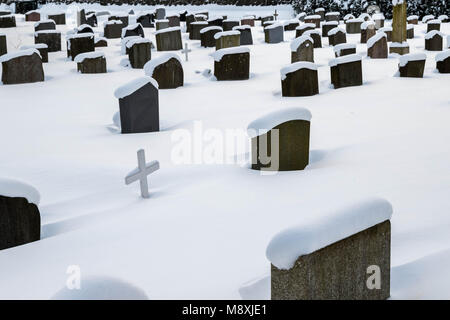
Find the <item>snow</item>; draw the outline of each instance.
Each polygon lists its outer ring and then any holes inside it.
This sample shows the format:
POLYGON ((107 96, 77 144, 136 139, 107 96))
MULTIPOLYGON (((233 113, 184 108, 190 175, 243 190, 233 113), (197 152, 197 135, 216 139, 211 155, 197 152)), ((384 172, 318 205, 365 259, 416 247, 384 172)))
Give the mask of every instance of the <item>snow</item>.
POLYGON ((334 46, 334 51, 339 55, 341 50, 350 49, 356 49, 356 44, 352 43, 342 43, 334 46))
POLYGON ((79 54, 75 57, 74 62, 77 63, 81 63, 86 59, 93 59, 103 57, 104 59, 105 55, 104 52, 99 51, 96 51, 92 52, 88 52, 79 54))
POLYGON ((340 15, 340 12, 329 12, 325 14, 325 16, 329 16, 340 15))
POLYGON ((344 21, 348 21, 350 19, 355 19, 354 15, 352 14, 346 14, 343 19, 344 21))
POLYGON ((169 32, 177 31, 181 31, 181 28, 179 27, 171 27, 162 29, 159 30, 154 33, 155 35, 164 33, 169 32))
POLYGON ((444 36, 445 35, 441 32, 437 30, 433 30, 431 31, 427 33, 426 33, 424 38, 427 40, 428 40, 436 36, 437 35, 439 35, 442 39, 444 36))
POLYGON ((20 50, 37 49, 47 49, 48 47, 48 45, 46 44, 41 43, 37 44, 31 45, 26 45, 21 47, 20 50))
POLYGON ((395 47, 399 48, 404 47, 409 47, 408 41, 407 43, 406 41, 401 43, 395 42, 390 43, 389 47, 395 47))
POLYGON ((234 30, 251 30, 251 26, 247 25, 241 25, 239 26, 235 26, 231 29, 234 30))
POLYGON ((352 55, 348 55, 336 58, 329 61, 329 65, 330 67, 335 66, 339 64, 349 63, 362 60, 362 58, 360 55, 356 54, 350 54, 352 55))
POLYGON ((55 26, 55 21, 50 19, 47 19, 39 21, 34 24, 34 27, 38 27, 40 24, 45 23, 53 23, 55 26))
POLYGON ((30 56, 34 54, 35 53, 39 55, 39 57, 41 57, 39 51, 35 49, 28 49, 24 50, 21 50, 5 54, 1 56, 0 57, 0 63, 6 62, 15 58, 21 57, 24 56, 30 56))
POLYGON ((338 27, 336 27, 328 31, 328 35, 327 33, 328 36, 337 34, 339 32, 346 33, 345 30, 342 29, 338 27))
POLYGON ((114 95, 117 99, 121 99, 126 97, 138 90, 150 82, 155 88, 159 88, 158 84, 155 79, 152 78, 147 76, 143 76, 138 78, 137 78, 121 86, 114 91, 114 95))
POLYGON ((294 265, 297 259, 301 256, 309 254, 385 221, 390 220, 393 212, 392 206, 388 201, 378 198, 367 198, 369 199, 360 200, 341 209, 336 212, 331 212, 325 216, 309 224, 303 224, 288 228, 276 234, 267 246, 266 255, 268 260, 279 269, 291 269, 294 265))
POLYGON ((422 18, 422 22, 425 23, 429 20, 431 20, 435 18, 434 15, 426 15, 422 18))
POLYGON ((202 28, 200 31, 201 35, 203 33, 205 33, 212 30, 219 30, 219 32, 222 32, 223 30, 221 27, 217 26, 210 26, 208 27, 202 28))
POLYGON ((314 43, 313 39, 308 35, 303 35, 299 37, 298 37, 293 40, 292 41, 290 46, 291 48, 291 52, 296 52, 299 46, 303 44, 305 41, 309 41, 312 43, 314 43))
POLYGON ((250 53, 250 49, 247 47, 241 46, 237 46, 239 47, 232 47, 221 49, 218 50, 211 54, 215 61, 220 62, 223 57, 223 56, 233 54, 250 53))
POLYGON ((126 31, 131 30, 135 30, 139 28, 142 28, 142 25, 139 23, 135 23, 137 24, 132 24, 127 26, 127 27, 122 28, 122 30, 121 37, 124 38, 126 33, 126 31))
POLYGON ((39 206, 40 198, 40 194, 36 188, 27 183, 18 180, 6 178, 0 178, 0 195, 8 197, 21 197, 26 198, 28 202, 39 206))
POLYGON ((319 15, 309 15, 305 17, 305 21, 307 19, 321 19, 321 16, 319 15))
POLYGON ((124 23, 120 20, 109 20, 104 22, 104 26, 109 25, 119 24, 123 24, 124 23))
POLYGON ((416 15, 410 15, 412 16, 408 16, 407 18, 408 22, 410 20, 415 20, 420 18, 416 15))
POLYGON ((392 5, 394 6, 403 4, 404 0, 392 0, 392 5))
POLYGON ((392 32, 393 29, 391 28, 393 27, 387 26, 379 29, 378 30, 377 32, 392 32))
POLYGON ((346 19, 346 23, 362 23, 365 21, 361 18, 351 18, 347 20, 346 19))
POLYGON ((436 62, 443 61, 450 57, 450 49, 446 50, 444 50, 444 51, 437 54, 436 53, 435 60, 436 62))
POLYGON ((317 65, 311 62, 301 61, 300 62, 296 62, 284 67, 280 70, 281 76, 281 80, 285 80, 287 75, 288 74, 297 71, 301 69, 317 70, 317 65))
POLYGON ((428 19, 427 24, 441 24, 441 20, 437 19, 432 19, 434 20, 429 20, 428 19))
POLYGON ((192 22, 191 25, 208 25, 208 22, 206 21, 194 21, 196 22, 192 22))
POLYGON ((369 26, 373 26, 374 28, 375 24, 374 21, 372 21, 368 20, 370 21, 365 21, 361 24, 361 28, 362 30, 366 30, 369 26))
POLYGON ((137 36, 130 39, 128 40, 125 45, 127 48, 131 48, 132 47, 136 44, 149 43, 151 43, 151 40, 146 38, 142 38, 142 37, 137 36))
POLYGON ((381 39, 383 38, 387 38, 387 36, 385 32, 379 31, 378 32, 367 40, 367 48, 370 48, 377 42, 381 39))
MULTIPOLYGON (((309 110, 305 108, 297 107, 290 107, 270 112, 254 120, 248 124, 247 129, 247 135, 251 138, 264 134, 272 129, 277 126, 285 122, 293 120, 300 120, 311 121, 312 116, 309 110)), ((304 65, 310 68, 315 68, 314 63, 298 62, 297 64, 304 65)))
POLYGON ((324 22, 323 25, 333 25, 337 26, 340 24, 336 21, 327 21, 329 22, 324 22))
POLYGON ((214 35, 214 39, 216 39, 216 40, 221 38, 222 37, 236 35, 240 35, 240 32, 235 30, 229 30, 231 31, 227 31, 219 32, 215 34, 214 35))
POLYGON ((296 26, 296 30, 302 30, 308 28, 315 28, 315 24, 311 23, 305 23, 301 25, 297 27, 296 26))
POLYGON ((280 23, 275 23, 271 24, 265 27, 264 29, 267 30, 275 29, 281 27, 282 29, 283 25, 280 23))
POLYGON ((449 19, 448 15, 440 15, 439 17, 438 15, 438 20, 442 22, 442 21, 447 20, 449 19))
POLYGON ((94 34, 92 33, 73 33, 75 34, 70 34, 66 35, 66 39, 68 40, 72 39, 85 38, 90 37, 90 38, 94 37, 94 34))
POLYGON ((372 15, 372 19, 375 20, 385 20, 385 18, 383 14, 384 13, 376 13, 372 15))
POLYGON ((423 53, 409 53, 411 54, 407 54, 400 56, 399 61, 399 66, 402 67, 406 66, 406 64, 410 61, 426 60, 426 55, 423 53))
POLYGON ((147 76, 152 77, 153 75, 154 69, 158 66, 164 63, 173 58, 174 58, 180 62, 180 64, 182 64, 181 60, 177 54, 173 53, 166 53, 162 55, 147 62, 144 66, 144 71, 147 76))
POLYGON ((414 24, 407 24, 407 30, 412 29, 414 29, 414 24))

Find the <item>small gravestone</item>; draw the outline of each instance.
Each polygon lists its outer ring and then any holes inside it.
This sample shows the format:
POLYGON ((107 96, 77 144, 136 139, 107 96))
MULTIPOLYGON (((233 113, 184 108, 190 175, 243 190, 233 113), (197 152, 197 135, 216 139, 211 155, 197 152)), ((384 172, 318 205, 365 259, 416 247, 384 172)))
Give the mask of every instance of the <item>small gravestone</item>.
POLYGON ((355 19, 355 16, 354 15, 349 13, 350 14, 346 14, 343 18, 344 23, 346 23, 348 20, 355 19))
POLYGON ((235 31, 231 30, 233 31, 227 31, 219 32, 214 35, 214 38, 216 42, 216 50, 227 48, 240 46, 240 33, 239 31, 235 31))
POLYGON ((34 11, 30 11, 25 14, 25 21, 30 22, 36 22, 41 20, 41 15, 39 11, 33 10, 34 11))
POLYGON ((434 15, 425 15, 424 17, 423 15, 422 22, 424 24, 426 24, 428 21, 433 20, 435 19, 434 15))
POLYGON ((208 19, 208 26, 213 26, 222 27, 223 25, 223 17, 219 16, 215 16, 208 19))
POLYGON ((338 12, 329 12, 325 14, 325 21, 327 22, 334 21, 339 22, 340 18, 340 13, 338 12))
POLYGON ((328 36, 328 32, 334 28, 339 26, 337 25, 340 24, 336 21, 330 21, 322 24, 322 37, 326 37, 328 36))
POLYGON ((181 31, 180 27, 171 27, 155 32, 157 51, 165 51, 182 50, 182 42, 181 31))
POLYGON ((245 80, 249 79, 250 52, 248 47, 232 47, 218 50, 213 54, 214 60, 214 74, 217 80, 245 80))
POLYGON ((449 16, 447 15, 440 15, 439 17, 438 15, 438 20, 442 22, 440 23, 446 23, 450 22, 449 16))
POLYGON ((108 17, 108 21, 117 20, 123 21, 122 22, 122 27, 127 27, 129 23, 129 17, 126 13, 125 15, 112 15, 108 17))
POLYGON ((48 52, 57 52, 61 51, 61 32, 56 30, 44 30, 46 31, 41 31, 35 32, 34 36, 34 40, 35 44, 43 43, 47 45, 48 47, 48 52))
POLYGON ((313 40, 314 48, 322 48, 321 35, 319 30, 309 30, 305 32, 304 31, 303 35, 310 36, 313 40))
POLYGON ((418 23, 419 17, 416 15, 411 15, 413 16, 408 16, 407 19, 407 23, 410 24, 417 25, 418 23))
POLYGON ((6 35, 2 33, 0 33, 0 56, 1 56, 7 53, 7 42, 6 35))
POLYGON ((351 55, 348 55, 334 59, 329 62, 331 74, 331 82, 335 89, 352 86, 358 86, 362 85, 362 73, 361 56, 355 54, 351 55))
POLYGON ((253 45, 253 39, 251 31, 251 27, 247 25, 242 25, 240 26, 236 26, 232 29, 240 32, 240 45, 253 45))
MULTIPOLYGON (((406 40, 407 38, 407 27, 407 5, 406 1, 399 1, 395 0, 392 4, 392 11, 393 15, 392 24, 392 44, 390 45, 389 52, 394 53, 401 55, 409 53, 409 46, 406 40)), ((389 42, 389 35, 388 40, 389 42)))
POLYGON ((309 161, 310 128, 311 114, 308 109, 300 108, 287 108, 272 112, 255 120, 248 125, 247 132, 251 139, 251 168, 255 170, 268 171, 282 171, 303 170, 308 165, 309 161))
POLYGON ((346 21, 346 32, 349 34, 359 34, 361 31, 361 25, 364 21, 364 20, 360 18, 356 18, 354 19, 350 19, 346 21))
POLYGON ((186 32, 190 33, 191 27, 191 23, 196 21, 195 18, 196 17, 192 14, 188 14, 187 16, 186 14, 186 32))
POLYGON ((435 30, 440 31, 441 21, 436 19, 435 20, 431 20, 427 22, 427 32, 429 32, 435 30))
POLYGON ((367 53, 370 58, 375 59, 384 59, 388 57, 388 52, 387 37, 385 33, 383 32, 377 32, 375 35, 368 39, 367 44, 367 53))
POLYGON ((94 34, 90 33, 83 33, 79 34, 72 34, 67 37, 67 48, 68 56, 70 56, 73 61, 77 55, 82 53, 95 51, 94 34))
POLYGON ((325 19, 325 9, 323 8, 318 8, 314 10, 314 12, 315 14, 320 16, 321 21, 324 21, 325 19))
POLYGON ((261 16, 261 24, 262 26, 265 22, 269 21, 273 21, 275 20, 273 15, 264 15, 266 16, 261 16))
POLYGON ((86 15, 86 24, 90 25, 91 27, 95 27, 99 24, 98 23, 97 17, 95 13, 90 13, 92 14, 86 15))
POLYGON ((117 89, 114 94, 119 101, 119 109, 121 133, 125 134, 130 133, 142 133, 159 131, 159 112, 158 85, 156 80, 146 76, 134 80, 117 89))
POLYGON ((4 16, 0 16, 0 28, 14 28, 16 27, 16 23, 15 16, 11 15, 2 15, 4 16))
POLYGON ((385 33, 387 37, 387 41, 390 42, 392 41, 392 27, 383 27, 378 30, 378 32, 381 32, 385 33))
POLYGON ((178 14, 173 14, 169 15, 165 18, 167 19, 169 23, 169 27, 179 27, 180 25, 180 18, 178 14))
POLYGON ((104 36, 108 39, 114 39, 121 38, 122 31, 123 27, 123 22, 119 20, 109 20, 104 23, 104 36))
POLYGON ((152 15, 148 13, 144 13, 139 15, 138 15, 136 19, 136 22, 142 25, 143 28, 149 28, 153 27, 152 19, 152 15))
POLYGON ((271 263, 271 300, 387 300, 390 296, 391 246, 391 228, 392 206, 388 201, 378 198, 368 198, 343 208, 334 213, 328 213, 321 219, 317 219, 311 223, 307 222, 282 231, 273 236, 266 250, 266 256, 271 263))
POLYGON ((223 31, 222 27, 216 26, 207 26, 209 27, 203 28, 200 32, 201 47, 215 47, 216 43, 216 41, 214 37, 215 34, 223 31))
POLYGON ((425 50, 432 51, 442 51, 443 49, 443 37, 444 35, 440 31, 434 30, 429 32, 425 35, 425 50))
POLYGON ((319 15, 308 15, 310 16, 306 16, 304 20, 305 23, 311 23, 315 25, 315 28, 320 28, 320 26, 321 16, 319 15))
POLYGON ((414 54, 406 54, 401 56, 399 60, 399 73, 400 77, 409 77, 422 78, 425 66, 426 56, 424 53, 416 53, 414 54))
POLYGON ((450 50, 447 50, 441 53, 438 53, 435 57, 436 64, 436 68, 439 72, 440 73, 450 73, 450 50))
POLYGON ((295 20, 289 20, 284 22, 284 30, 287 31, 292 31, 296 29, 299 25, 300 24, 299 21, 294 19, 295 20))
POLYGON ((56 25, 54 21, 52 20, 45 20, 37 22, 34 24, 34 28, 35 32, 43 30, 56 30, 56 25))
POLYGON ((134 40, 138 40, 143 39, 142 37, 138 36, 128 36, 130 37, 126 37, 122 39, 121 40, 121 54, 124 55, 128 55, 129 51, 129 46, 127 46, 128 42, 134 40))
POLYGON ((223 24, 222 26, 224 31, 229 31, 233 29, 233 27, 241 25, 240 24, 240 20, 238 19, 225 19, 227 20, 223 20, 223 24))
POLYGON ((40 44, 29 45, 23 46, 19 49, 21 50, 25 50, 34 49, 38 50, 39 53, 41 57, 42 62, 44 63, 48 63, 48 46, 45 44, 42 43, 40 44))
POLYGON ((314 30, 315 28, 315 24, 309 23, 307 24, 303 24, 297 27, 296 30, 296 37, 303 35, 303 33, 309 30, 314 30))
POLYGON ((103 52, 90 52, 84 53, 77 55, 74 60, 77 64, 77 68, 78 72, 85 74, 107 73, 106 63, 106 59, 103 52))
POLYGON ((123 28, 121 32, 121 38, 124 38, 130 36, 139 36, 145 38, 143 26, 138 23, 136 24, 128 25, 128 26, 123 28))
POLYGON ((375 29, 377 30, 384 27, 385 22, 385 18, 383 14, 381 13, 376 13, 372 15, 372 18, 375 24, 375 29))
POLYGON ((100 47, 107 47, 108 45, 107 39, 104 37, 95 37, 94 40, 94 44, 95 48, 100 47))
POLYGON ((335 46, 343 43, 346 43, 346 32, 342 29, 338 27, 331 29, 328 33, 329 45, 335 46))
POLYGON ((151 60, 151 42, 149 39, 141 38, 137 39, 137 38, 127 42, 128 54, 131 67, 135 69, 142 69, 147 62, 151 60))
POLYGON ((77 34, 86 33, 92 33, 93 35, 94 31, 93 29, 90 25, 86 24, 83 24, 85 25, 82 25, 77 28, 76 27, 76 32, 77 34))
POLYGON ((48 15, 48 19, 55 21, 56 25, 65 25, 66 23, 66 17, 65 13, 58 13, 54 14, 50 14, 48 15))
POLYGON ((157 31, 160 30, 167 28, 169 28, 169 20, 165 19, 161 19, 163 20, 156 20, 155 23, 155 27, 157 31))
POLYGON ((189 35, 189 39, 194 40, 201 40, 200 33, 200 31, 204 28, 208 27, 208 22, 206 21, 197 21, 191 23, 191 27, 189 35))
POLYGON ((314 46, 313 48, 314 41, 311 37, 306 35, 301 36, 296 38, 292 41, 290 46, 291 48, 291 63, 293 63, 301 61, 305 61, 314 62, 314 46))
POLYGON ((44 72, 41 57, 37 49, 29 49, 27 50, 23 50, 4 55, 0 57, 0 62, 2 65, 2 80, 3 84, 18 84, 39 82, 44 81, 44 72))
POLYGON ((287 97, 310 96, 318 94, 319 92, 318 78, 317 67, 314 63, 310 62, 300 61, 302 62, 297 62, 290 65, 281 69, 282 96, 287 97))
POLYGON ((407 39, 413 39, 414 37, 414 25, 412 24, 408 24, 407 27, 407 39))
POLYGON ((166 11, 164 7, 158 7, 158 9, 157 7, 155 11, 156 19, 156 20, 160 20, 165 19, 166 15, 166 11))
POLYGON ((253 27, 255 26, 255 22, 254 24, 255 19, 254 16, 246 16, 248 17, 243 17, 240 22, 241 25, 247 25, 253 27))
POLYGON ((173 89, 184 85, 184 76, 182 64, 180 58, 175 54, 171 53, 167 53, 163 55, 146 63, 144 67, 144 71, 147 76, 151 77, 157 81, 160 89, 173 89))
POLYGON ((274 44, 275 43, 279 43, 284 41, 284 30, 283 26, 279 23, 276 23, 264 28, 265 38, 265 42, 268 43, 274 44))
POLYGON ((334 49, 335 57, 340 57, 348 55, 355 54, 356 52, 356 44, 350 43, 344 43, 336 45, 335 44, 334 49))
POLYGON ((363 43, 367 43, 367 40, 373 36, 374 36, 376 32, 375 23, 372 21, 366 21, 361 24, 361 33, 360 42, 363 43))

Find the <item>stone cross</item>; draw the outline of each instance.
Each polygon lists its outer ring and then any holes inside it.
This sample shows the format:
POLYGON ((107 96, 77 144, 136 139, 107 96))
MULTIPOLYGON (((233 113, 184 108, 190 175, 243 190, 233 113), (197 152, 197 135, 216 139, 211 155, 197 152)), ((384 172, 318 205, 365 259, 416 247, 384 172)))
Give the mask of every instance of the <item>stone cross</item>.
POLYGON ((188 60, 188 53, 192 51, 191 49, 188 49, 188 43, 185 43, 184 49, 180 52, 185 53, 185 56, 187 62, 188 60))
POLYGON ((277 20, 277 17, 280 15, 276 12, 278 11, 276 9, 274 14, 275 20, 277 20))
POLYGON ((147 176, 156 171, 160 168, 159 161, 152 161, 146 164, 145 157, 145 150, 141 149, 137 151, 138 167, 129 173, 125 178, 125 184, 128 185, 138 180, 140 181, 141 196, 144 198, 149 198, 148 185, 147 176))
POLYGON ((397 53, 401 55, 409 53, 409 48, 406 44, 407 34, 407 5, 406 0, 395 0, 392 2, 393 6, 392 35, 392 42, 393 46, 390 47, 390 53, 397 53))

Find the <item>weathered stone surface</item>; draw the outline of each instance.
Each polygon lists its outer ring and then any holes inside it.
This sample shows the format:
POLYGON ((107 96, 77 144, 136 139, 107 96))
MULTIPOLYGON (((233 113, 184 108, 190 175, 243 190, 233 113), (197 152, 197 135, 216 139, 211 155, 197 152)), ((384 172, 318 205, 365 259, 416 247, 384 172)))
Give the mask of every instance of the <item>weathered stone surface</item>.
POLYGON ((128 53, 131 66, 136 69, 142 69, 147 62, 151 59, 151 43, 149 42, 144 42, 142 43, 136 43, 131 46, 128 53))
POLYGON ((225 80, 245 80, 249 79, 249 78, 250 53, 237 53, 235 54, 228 54, 224 55, 220 61, 214 61, 214 74, 218 81, 225 80))
POLYGON ((184 85, 184 75, 182 66, 178 59, 174 58, 169 58, 166 62, 162 63, 155 67, 151 76, 157 81, 160 89, 173 89, 184 85))
POLYGON ((65 13, 62 13, 58 14, 50 14, 48 15, 48 19, 55 21, 56 25, 65 25, 66 23, 66 18, 65 13))
POLYGON ((150 14, 143 14, 139 16, 138 17, 136 21, 142 25, 142 27, 146 28, 150 28, 153 27, 152 19, 152 15, 150 14))
POLYGON ((168 16, 167 19, 169 22, 169 27, 179 27, 180 25, 180 19, 178 15, 170 15, 172 16, 168 16))
POLYGON ((83 36, 68 38, 68 46, 67 48, 68 56, 70 56, 72 60, 73 61, 77 55, 82 53, 95 51, 95 47, 94 36, 93 34, 89 34, 85 33, 87 34, 82 34, 83 36))
POLYGON ((298 47, 296 51, 291 51, 291 63, 302 61, 314 62, 314 52, 313 41, 308 40, 304 40, 298 47))
POLYGON ((450 73, 450 57, 447 57, 447 58, 441 61, 437 61, 436 63, 436 67, 440 74, 441 73, 450 73))
POLYGON ((330 12, 325 14, 325 20, 326 22, 333 21, 339 22, 340 18, 340 16, 339 12, 330 12))
POLYGON ((107 73, 106 58, 102 56, 97 57, 89 57, 85 58, 80 62, 76 61, 77 63, 77 71, 86 74, 107 73))
POLYGON ((122 28, 123 30, 123 24, 120 20, 116 20, 114 23, 110 22, 110 23, 105 24, 104 29, 104 36, 108 39, 114 39, 121 38, 122 28))
POLYGON ((25 21, 32 22, 37 22, 41 20, 41 16, 39 12, 35 11, 30 11, 25 14, 25 21))
POLYGON ((311 96, 319 93, 318 78, 317 70, 314 70, 306 68, 301 68, 297 70, 286 74, 286 78, 281 80, 282 86, 282 96, 288 97, 311 96))
POLYGON ((296 38, 302 35, 303 35, 303 33, 309 30, 313 30, 315 29, 314 26, 310 25, 302 25, 296 28, 296 38))
POLYGON ((244 18, 242 19, 241 20, 241 25, 248 25, 252 27, 254 27, 255 23, 254 25, 254 18, 244 18))
POLYGON ((221 27, 216 26, 212 26, 212 28, 207 28, 209 29, 204 28, 200 34, 201 46, 204 47, 215 47, 216 43, 216 39, 214 37, 215 34, 223 31, 221 27))
POLYGON ((362 22, 357 19, 351 19, 346 22, 346 32, 349 34, 357 34, 361 32, 361 24, 362 22))
POLYGON ((284 29, 282 25, 279 25, 274 27, 272 26, 268 27, 264 29, 265 37, 265 42, 268 43, 276 43, 283 42, 284 40, 284 29))
POLYGON ((437 33, 435 35, 430 38, 429 39, 425 38, 425 50, 432 51, 442 51, 443 49, 443 39, 441 35, 437 33))
POLYGON ((368 49, 367 53, 370 58, 375 59, 384 59, 388 57, 388 50, 387 37, 382 37, 375 42, 369 47, 368 45, 368 49))
POLYGON ((122 38, 128 37, 131 36, 139 36, 143 38, 145 37, 144 31, 142 26, 139 24, 134 24, 136 25, 131 25, 126 28, 128 29, 123 29, 122 32, 122 38))
POLYGON ((2 80, 3 84, 14 84, 31 83, 44 81, 44 74, 41 57, 36 53, 31 54, 33 55, 25 55, 14 58, 7 61, 2 62, 2 80))
POLYGON ((251 28, 247 26, 238 26, 233 29, 234 30, 236 30, 240 32, 240 45, 253 45, 253 40, 252 35, 251 28))
POLYGON ((233 29, 233 27, 238 26, 240 25, 240 21, 236 20, 224 20, 223 23, 223 30, 225 31, 229 31, 233 29))
POLYGON ((189 35, 189 39, 194 40, 201 40, 200 31, 204 28, 208 27, 208 22, 204 21, 199 21, 191 23, 191 27, 189 35))
POLYGON ((46 21, 38 22, 36 23, 34 28, 35 32, 45 30, 56 30, 56 24, 52 21, 48 20, 50 21, 46 21))
POLYGON ((35 47, 36 51, 37 49, 40 55, 41 55, 41 59, 43 63, 48 63, 48 46, 44 44, 40 44, 33 46, 29 46, 31 49, 31 47, 35 47))
MULTIPOLYGON (((402 2, 399 2, 395 5, 393 5, 392 34, 392 42, 399 43, 404 43, 408 37, 406 35, 407 17, 406 15, 407 7, 406 1, 402 2)), ((389 42, 389 37, 388 40, 389 42)))
POLYGON ((58 31, 40 31, 35 33, 35 39, 34 37, 35 44, 37 44, 42 43, 47 45, 48 47, 48 52, 57 52, 61 51, 61 33, 58 31))
POLYGON ((361 33, 360 42, 363 43, 367 43, 367 40, 376 34, 376 30, 374 26, 370 26, 366 29, 361 29, 361 33))
POLYGON ((409 61, 403 66, 399 66, 399 71, 400 77, 406 77, 423 78, 424 69, 425 65, 425 60, 415 60, 413 61, 409 61))
POLYGON ((128 15, 113 15, 108 17, 108 21, 114 20, 118 20, 122 21, 122 27, 127 27, 129 23, 129 19, 128 15))
POLYGON ((323 24, 322 25, 322 37, 326 37, 328 36, 328 32, 333 29, 333 28, 338 27, 338 22, 334 21, 330 21, 332 22, 327 22, 323 24))
POLYGON ((281 270, 272 265, 271 270, 271 299, 276 300, 384 300, 390 297, 390 259, 391 231, 390 220, 383 222, 307 255, 300 256, 291 270, 281 270), (373 265, 379 266, 381 273, 381 289, 371 289, 367 287, 367 280, 369 276, 367 272, 368 267, 373 265))
POLYGON ((155 27, 157 31, 160 30, 167 28, 169 28, 169 20, 156 20, 155 23, 155 27))
POLYGON ((8 197, 0 195, 0 250, 9 248, 40 240, 41 219, 38 207, 34 204, 27 201, 27 199, 20 197, 8 197))
POLYGON ((237 34, 227 35, 223 35, 219 37, 218 37, 217 33, 215 36, 216 44, 216 50, 233 47, 240 46, 240 32, 236 31, 237 34))
POLYGON ((215 26, 222 27, 223 25, 223 18, 219 17, 215 17, 217 18, 213 18, 209 20, 208 21, 208 26, 215 26))
POLYGON ((6 35, 0 35, 0 56, 1 56, 7 53, 7 44, 6 35))
POLYGON ((356 52, 356 45, 352 44, 342 44, 334 47, 335 57, 340 57, 348 55, 355 54, 356 52))
POLYGON ((418 23, 418 16, 410 16, 408 17, 407 18, 407 23, 415 25, 419 24, 418 23))
POLYGON ((319 31, 317 30, 309 30, 304 33, 304 35, 310 36, 313 40, 313 44, 314 48, 320 48, 322 47, 321 36, 319 31))
POLYGON ((155 35, 156 37, 157 51, 166 51, 181 50, 182 48, 181 30, 179 28, 174 30, 170 28, 166 31, 165 29, 163 32, 159 32, 155 35))
POLYGON ((336 32, 329 33, 328 36, 329 41, 329 45, 335 46, 339 44, 346 43, 346 34, 343 30, 339 29, 338 31, 334 30, 336 32))
POLYGON ((107 40, 103 38, 99 39, 95 39, 95 48, 100 47, 107 47, 108 45, 107 40))
POLYGON ((362 85, 362 69, 361 60, 351 62, 343 63, 339 63, 335 65, 331 66, 331 82, 335 89, 352 86, 358 86, 362 85))
POLYGON ((16 23, 15 16, 11 15, 7 15, 3 16, 0 16, 0 28, 12 28, 16 27, 16 23))

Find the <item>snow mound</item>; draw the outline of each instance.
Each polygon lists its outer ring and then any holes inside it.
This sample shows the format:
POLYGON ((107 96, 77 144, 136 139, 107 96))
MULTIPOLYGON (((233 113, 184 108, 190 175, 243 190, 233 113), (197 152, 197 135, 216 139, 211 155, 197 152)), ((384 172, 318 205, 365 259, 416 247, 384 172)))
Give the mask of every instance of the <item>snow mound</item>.
POLYGON ((361 61, 362 59, 362 57, 360 55, 356 54, 350 54, 352 55, 348 55, 340 57, 330 60, 329 65, 331 67, 335 66, 339 64, 350 63, 350 62, 361 61))
POLYGON ((284 67, 280 70, 281 75, 281 79, 284 80, 286 79, 286 75, 290 73, 294 72, 298 70, 303 69, 317 70, 317 65, 311 62, 303 61, 299 61, 301 62, 296 62, 284 67))
POLYGON ((324 22, 323 25, 333 25, 337 26, 340 24, 336 21, 327 21, 329 22, 324 22))
POLYGON ((219 32, 214 35, 214 39, 216 39, 216 40, 224 36, 239 35, 240 35, 240 32, 235 30, 230 30, 232 31, 227 31, 219 32))
POLYGON ((303 44, 305 41, 309 41, 312 43, 314 43, 313 39, 308 35, 303 35, 299 37, 298 37, 293 40, 292 41, 290 46, 292 52, 296 52, 299 46, 303 44))
POLYGON ((437 30, 433 30, 431 31, 427 33, 426 33, 424 38, 427 40, 428 40, 436 36, 437 35, 438 35, 443 38, 444 36, 445 35, 441 32, 437 30))
POLYGON ((30 185, 24 182, 18 180, 5 178, 0 178, 0 195, 10 197, 21 197, 26 198, 28 202, 39 206, 40 198, 40 194, 37 189, 30 185))
POLYGON ((337 34, 339 32, 346 33, 345 30, 342 29, 338 27, 336 27, 334 28, 330 30, 329 30, 327 35, 330 36, 337 34))
POLYGON ((109 25, 119 24, 123 24, 124 23, 120 20, 108 20, 110 21, 105 21, 104 24, 104 26, 109 25))
POLYGON ((174 58, 180 62, 180 64, 182 64, 181 60, 177 54, 173 53, 166 53, 162 55, 147 62, 144 66, 144 72, 146 76, 152 77, 153 75, 154 69, 158 66, 166 62, 172 58, 174 58))
POLYGON ((367 21, 366 21, 361 24, 361 29, 364 30, 368 29, 370 27, 375 27, 375 25, 374 21, 369 21, 371 20, 367 21))
POLYGON ((138 78, 131 81, 123 85, 115 90, 114 94, 117 99, 121 99, 126 97, 138 90, 150 82, 155 88, 159 88, 158 84, 156 80, 152 78, 147 76, 143 76, 143 77, 138 78))
POLYGON ((130 40, 126 42, 126 46, 128 49, 132 47, 136 44, 149 43, 151 43, 151 40, 146 38, 144 38, 137 36, 136 38, 130 39, 130 40))
POLYGON ((221 32, 223 31, 222 27, 218 26, 211 26, 203 28, 200 30, 200 34, 202 34, 212 30, 219 30, 217 31, 221 32))
POLYGON ((37 49, 47 49, 48 47, 48 45, 43 43, 37 43, 39 44, 25 45, 21 47, 20 46, 20 50, 37 49))
POLYGON ((79 54, 75 57, 74 62, 77 63, 81 63, 86 59, 93 59, 103 57, 104 59, 105 55, 103 52, 95 51, 93 52, 88 52, 79 54))
POLYGON ((409 61, 413 61, 426 60, 426 54, 422 53, 415 53, 411 54, 407 54, 400 56, 399 61, 399 65, 400 67, 404 67, 409 61))
POLYGON ((243 284, 238 290, 240 295, 243 300, 271 300, 270 292, 271 294, 271 279, 270 274, 266 274, 260 277, 243 284))
POLYGON ((309 15, 305 17, 305 21, 307 19, 321 19, 321 16, 319 15, 309 15))
POLYGON ((439 53, 435 56, 435 60, 436 62, 443 61, 448 58, 450 57, 450 49, 439 53))
POLYGON ((250 30, 252 28, 248 25, 238 25, 240 26, 235 26, 231 29, 234 30, 248 30, 246 29, 250 30))
POLYGON ((308 225, 302 225, 289 228, 280 232, 273 237, 268 246, 266 252, 266 256, 273 265, 280 269, 288 269, 292 268, 299 257, 316 251, 336 242, 346 238, 382 222, 391 219, 393 210, 391 205, 388 201, 378 198, 369 198, 330 214, 308 225))
POLYGON ((212 55, 215 61, 220 62, 224 55, 236 54, 245 53, 250 53, 250 49, 247 47, 229 47, 231 48, 226 48, 215 51, 212 55))

